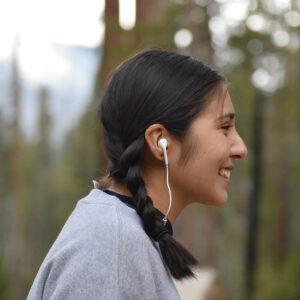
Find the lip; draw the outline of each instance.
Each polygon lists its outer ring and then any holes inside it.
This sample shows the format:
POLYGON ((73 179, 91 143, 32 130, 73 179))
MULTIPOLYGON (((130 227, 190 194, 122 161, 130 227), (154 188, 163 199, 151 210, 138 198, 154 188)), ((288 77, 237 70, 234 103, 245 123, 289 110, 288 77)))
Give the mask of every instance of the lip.
MULTIPOLYGON (((219 169, 225 169, 231 171, 235 168, 234 167, 233 165, 229 165, 221 168, 219 169)), ((229 186, 231 182, 230 179, 226 178, 223 176, 219 174, 218 174, 229 186)))
POLYGON ((226 178, 223 176, 219 174, 220 177, 229 185, 231 181, 229 180, 231 179, 226 178))
POLYGON ((229 165, 229 166, 219 168, 222 169, 226 169, 231 171, 235 168, 234 167, 233 165, 229 165))

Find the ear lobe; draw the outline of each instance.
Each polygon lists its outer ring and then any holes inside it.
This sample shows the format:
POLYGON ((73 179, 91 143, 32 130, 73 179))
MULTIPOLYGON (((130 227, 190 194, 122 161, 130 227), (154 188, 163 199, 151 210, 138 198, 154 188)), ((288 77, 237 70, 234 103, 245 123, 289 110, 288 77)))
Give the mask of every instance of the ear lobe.
POLYGON ((164 126, 160 124, 154 124, 150 126, 149 126, 145 132, 145 142, 146 142, 148 146, 150 151, 155 158, 160 161, 164 161, 164 157, 163 150, 158 144, 158 141, 164 136, 166 136, 162 133, 166 132, 166 130, 164 126))

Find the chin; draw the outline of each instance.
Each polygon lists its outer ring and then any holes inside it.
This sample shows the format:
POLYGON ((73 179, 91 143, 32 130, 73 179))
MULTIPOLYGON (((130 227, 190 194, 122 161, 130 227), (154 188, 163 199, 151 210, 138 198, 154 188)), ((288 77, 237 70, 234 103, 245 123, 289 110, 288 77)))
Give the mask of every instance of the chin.
POLYGON ((191 201, 191 203, 199 203, 203 205, 214 207, 220 207, 224 206, 227 202, 228 194, 227 196, 227 191, 223 191, 220 193, 206 194, 205 196, 203 195, 200 196, 199 194, 194 197, 195 201, 191 201))
POLYGON ((212 206, 216 207, 221 207, 225 205, 227 201, 223 201, 225 202, 220 202, 215 204, 215 205, 212 206))
POLYGON ((210 199, 207 201, 197 201, 197 202, 207 206, 216 207, 220 207, 224 206, 227 202, 227 197, 224 198, 223 196, 222 198, 218 197, 220 198, 210 199))
POLYGON ((227 202, 227 193, 226 191, 226 195, 219 196, 219 197, 214 199, 214 201, 212 201, 209 205, 213 206, 214 207, 220 207, 224 206, 227 202))

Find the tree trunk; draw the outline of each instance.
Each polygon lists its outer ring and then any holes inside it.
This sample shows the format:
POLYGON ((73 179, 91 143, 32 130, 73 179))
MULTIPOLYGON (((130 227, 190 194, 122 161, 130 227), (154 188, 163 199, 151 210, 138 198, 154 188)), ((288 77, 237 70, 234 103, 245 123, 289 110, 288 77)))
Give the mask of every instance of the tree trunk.
POLYGON ((107 85, 113 71, 117 66, 120 62, 119 53, 121 47, 120 43, 121 37, 121 30, 118 19, 119 13, 119 9, 118 0, 107 0, 105 4, 105 35, 103 43, 103 51, 101 65, 98 73, 99 75, 98 79, 99 79, 98 83, 102 88, 107 85))
POLYGON ((252 187, 249 195, 247 212, 248 214, 247 218, 248 222, 247 227, 246 259, 245 278, 245 285, 246 299, 248 300, 253 299, 255 287, 254 277, 256 269, 257 261, 258 237, 258 229, 259 225, 258 221, 259 200, 262 183, 262 174, 263 170, 262 165, 263 143, 264 115, 264 110, 265 100, 263 95, 259 94, 256 99, 255 103, 253 123, 254 127, 253 133, 253 156, 252 183, 252 187))
POLYGON ((280 266, 284 262, 288 252, 289 230, 289 190, 290 192, 289 185, 289 180, 288 176, 289 172, 289 168, 288 164, 289 162, 289 145, 285 137, 282 142, 279 160, 280 165, 280 169, 278 183, 278 187, 279 203, 278 207, 279 211, 278 227, 277 248, 277 261, 280 266))

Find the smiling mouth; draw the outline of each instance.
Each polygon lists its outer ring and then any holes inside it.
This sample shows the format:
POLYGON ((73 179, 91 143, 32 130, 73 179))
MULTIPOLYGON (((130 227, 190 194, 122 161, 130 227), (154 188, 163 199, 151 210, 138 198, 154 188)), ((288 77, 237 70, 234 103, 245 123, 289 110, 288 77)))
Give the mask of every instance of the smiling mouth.
POLYGON ((227 169, 222 168, 222 169, 219 170, 219 175, 220 175, 227 179, 231 179, 230 178, 231 171, 227 169))

